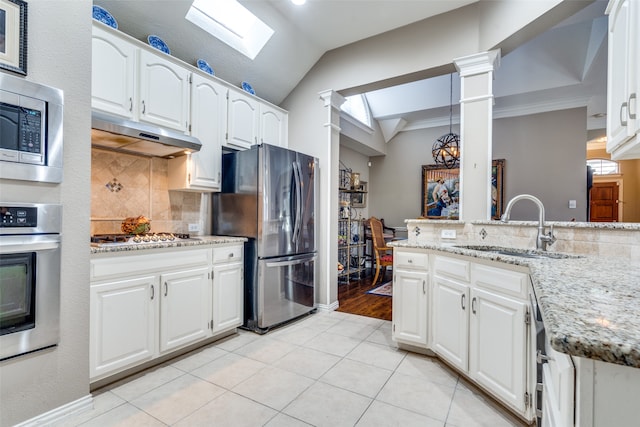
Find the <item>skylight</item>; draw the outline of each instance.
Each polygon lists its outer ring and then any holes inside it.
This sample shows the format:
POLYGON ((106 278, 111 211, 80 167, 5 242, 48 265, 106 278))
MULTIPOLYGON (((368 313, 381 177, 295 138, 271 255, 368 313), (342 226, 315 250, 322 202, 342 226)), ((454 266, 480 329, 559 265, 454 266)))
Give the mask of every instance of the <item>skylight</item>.
POLYGON ((274 33, 272 29, 254 15, 247 9, 235 0, 194 0, 185 18, 238 51, 251 59, 254 59, 274 33))
POLYGON ((359 95, 347 96, 346 101, 342 104, 341 109, 362 123, 366 124, 367 126, 371 126, 371 120, 370 111, 364 95, 360 94, 359 95))

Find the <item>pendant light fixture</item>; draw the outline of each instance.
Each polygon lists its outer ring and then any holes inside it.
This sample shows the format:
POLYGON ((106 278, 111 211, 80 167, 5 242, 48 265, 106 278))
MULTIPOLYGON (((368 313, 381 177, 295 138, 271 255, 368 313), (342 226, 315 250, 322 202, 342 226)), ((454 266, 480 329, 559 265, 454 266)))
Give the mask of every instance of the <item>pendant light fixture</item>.
POLYGON ((432 154, 435 164, 444 166, 449 169, 454 168, 459 166, 460 150, 460 142, 459 135, 453 133, 452 130, 452 78, 453 74, 450 74, 450 124, 449 133, 442 136, 435 141, 432 148, 432 154))

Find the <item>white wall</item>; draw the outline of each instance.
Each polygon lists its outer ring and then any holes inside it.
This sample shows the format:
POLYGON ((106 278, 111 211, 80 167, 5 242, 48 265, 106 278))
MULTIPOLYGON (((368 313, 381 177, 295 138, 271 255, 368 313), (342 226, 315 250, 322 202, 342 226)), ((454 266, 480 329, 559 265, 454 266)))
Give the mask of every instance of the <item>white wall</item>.
POLYGON ((64 175, 62 184, 36 184, 10 180, 0 180, 0 201, 62 203, 63 209, 61 288, 61 340, 56 348, 0 362, 0 426, 12 425, 88 395, 89 391, 89 260, 90 141, 91 1, 31 0, 28 4, 28 80, 60 88, 64 91, 64 175))

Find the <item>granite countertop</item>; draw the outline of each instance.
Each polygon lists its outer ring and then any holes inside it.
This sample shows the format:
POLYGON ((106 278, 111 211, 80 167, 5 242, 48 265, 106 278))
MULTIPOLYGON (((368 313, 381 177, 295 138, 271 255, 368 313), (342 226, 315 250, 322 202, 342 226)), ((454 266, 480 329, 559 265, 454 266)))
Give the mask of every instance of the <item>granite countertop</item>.
POLYGON ((623 259, 566 254, 567 258, 551 259, 525 258, 437 244, 418 244, 405 241, 389 242, 394 247, 423 248, 528 267, 539 306, 541 310, 547 336, 553 349, 568 354, 633 367, 640 368, 640 291, 640 266, 623 259))
POLYGON ((205 246, 233 243, 243 243, 248 240, 243 237, 219 236, 196 236, 192 239, 173 242, 164 242, 142 243, 117 245, 100 247, 94 246, 90 247, 91 254, 96 254, 120 252, 141 251, 152 249, 184 247, 205 246))

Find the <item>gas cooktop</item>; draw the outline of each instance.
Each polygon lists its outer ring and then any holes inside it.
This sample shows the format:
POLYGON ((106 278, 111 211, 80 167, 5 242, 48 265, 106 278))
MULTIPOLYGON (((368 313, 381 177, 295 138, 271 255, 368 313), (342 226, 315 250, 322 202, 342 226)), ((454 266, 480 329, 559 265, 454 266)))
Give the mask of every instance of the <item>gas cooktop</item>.
POLYGON ((136 235, 122 234, 100 234, 92 236, 90 240, 92 246, 104 247, 108 246, 131 245, 149 243, 166 243, 192 240, 196 240, 188 235, 190 234, 161 232, 159 233, 148 233, 136 235))

